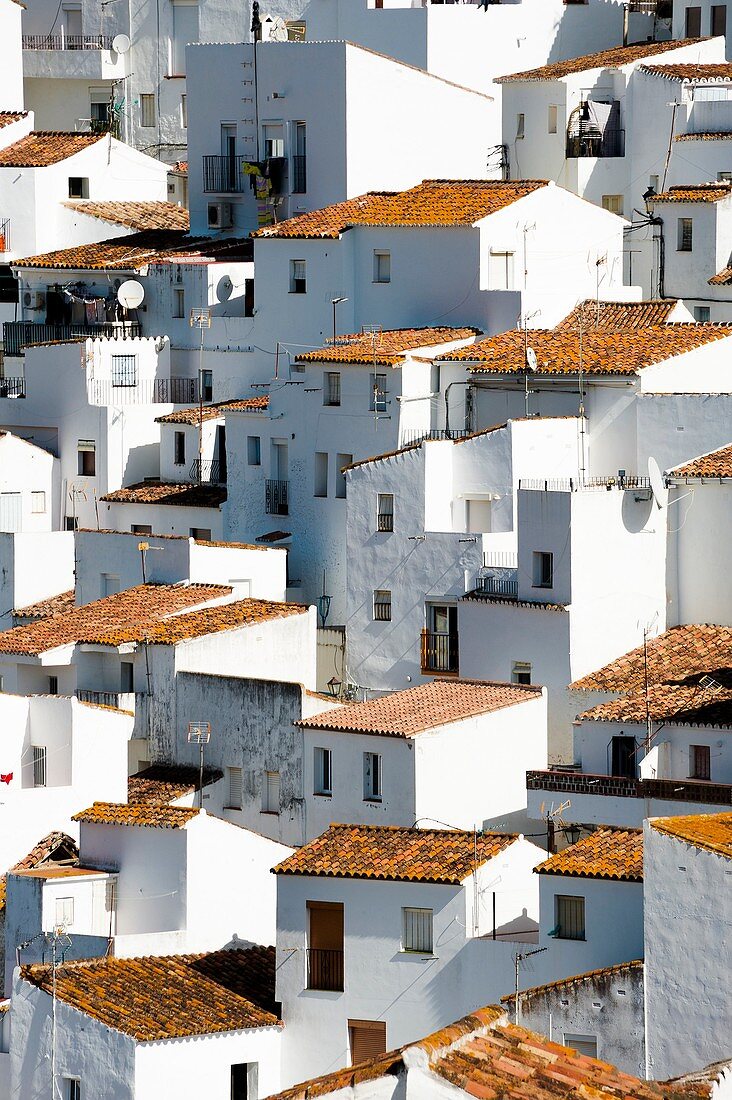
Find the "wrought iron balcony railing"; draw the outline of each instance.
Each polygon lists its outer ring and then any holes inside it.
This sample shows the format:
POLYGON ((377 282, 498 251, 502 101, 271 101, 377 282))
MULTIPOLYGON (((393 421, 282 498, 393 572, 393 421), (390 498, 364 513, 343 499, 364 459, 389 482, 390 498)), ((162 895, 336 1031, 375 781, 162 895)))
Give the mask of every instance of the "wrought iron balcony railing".
POLYGON ((308 968, 307 983, 309 989, 328 991, 344 991, 344 950, 332 949, 320 949, 308 948, 307 953, 308 968))
POLYGON ((289 483, 287 480, 279 480, 267 479, 265 482, 265 510, 267 514, 280 515, 289 515, 288 495, 289 483))
POLYGON ((458 672, 459 665, 458 660, 459 649, 457 634, 434 632, 423 630, 421 637, 421 667, 423 672, 458 672))
POLYGON ((50 50, 54 51, 71 50, 112 50, 113 35, 69 35, 60 33, 58 34, 27 34, 22 36, 22 49, 27 50, 50 50))
POLYGON ((3 332, 4 352, 6 356, 22 356, 25 348, 34 344, 46 344, 88 337, 123 338, 141 337, 143 328, 138 321, 111 322, 89 325, 84 323, 74 324, 53 324, 19 321, 3 323, 3 332))
POLYGON ((213 193, 239 193, 244 191, 247 178, 242 170, 240 157, 224 155, 210 155, 202 157, 204 192, 213 193))

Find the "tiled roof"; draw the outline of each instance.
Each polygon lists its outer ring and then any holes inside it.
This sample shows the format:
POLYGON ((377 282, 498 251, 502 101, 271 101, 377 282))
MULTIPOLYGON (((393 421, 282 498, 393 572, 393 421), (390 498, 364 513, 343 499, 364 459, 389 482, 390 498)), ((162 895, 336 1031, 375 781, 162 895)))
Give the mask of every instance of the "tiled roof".
POLYGON ((189 227, 189 212, 184 208, 166 201, 110 201, 76 200, 65 202, 63 205, 77 212, 108 222, 139 230, 156 230, 175 229, 188 231, 189 227))
POLYGON ((549 612, 566 612, 569 605, 552 602, 544 602, 528 600, 520 600, 516 597, 510 596, 498 596, 476 589, 466 593, 460 601, 470 602, 475 601, 498 605, 508 605, 521 608, 549 612))
MULTIPOLYGON (((65 833, 58 831, 53 831, 40 840, 27 855, 10 868, 10 873, 14 873, 44 866, 52 866, 61 863, 72 865, 78 864, 79 850, 76 841, 65 833)), ((4 911, 6 900, 6 875, 1 875, 0 880, 0 913, 4 911)))
POLYGON ((63 614, 0 633, 0 652, 36 655, 58 646, 79 643, 99 644, 117 646, 124 643, 149 639, 166 618, 187 609, 231 594, 231 587, 216 585, 161 585, 149 584, 135 587, 78 607, 63 614))
POLYGON ((578 331, 581 323, 585 332, 591 329, 614 330, 643 329, 667 323, 670 315, 676 306, 676 301, 672 299, 664 300, 648 300, 633 302, 597 302, 593 300, 586 300, 575 307, 569 315, 555 327, 555 331, 571 330, 578 331))
POLYGON ((536 873, 574 877, 608 879, 633 882, 643 882, 643 834, 641 829, 620 829, 601 827, 586 837, 549 858, 535 868, 536 873))
MULTIPOLYGON (((260 395, 252 397, 230 401, 224 401, 202 406, 202 418, 204 422, 224 416, 228 410, 239 410, 246 411, 267 409, 269 402, 269 395, 260 395)), ((168 414, 156 418, 156 422, 194 426, 198 425, 201 413, 198 405, 190 408, 176 410, 168 414)))
POLYGON ((242 600, 170 617, 158 623, 147 635, 147 640, 154 644, 174 644, 192 638, 276 620, 294 615, 305 614, 309 609, 307 605, 271 601, 252 598, 242 600))
POLYGON ((732 267, 729 266, 724 268, 709 279, 707 284, 712 285, 728 286, 732 283, 732 267))
POLYGON ((672 468, 668 473, 674 477, 687 478, 702 478, 707 477, 715 479, 720 479, 732 478, 732 444, 730 444, 672 468))
POLYGON ((390 330, 374 333, 361 333, 337 337, 339 341, 297 356, 298 362, 320 362, 388 366, 396 366, 402 363, 409 351, 420 348, 438 346, 449 342, 471 338, 480 333, 478 328, 413 328, 390 330))
POLYGON ((648 202, 652 204, 661 202, 676 203, 715 203, 729 197, 732 192, 732 183, 725 181, 716 181, 710 183, 672 186, 666 192, 662 192, 649 197, 648 202))
POLYGON ((116 803, 95 801, 92 806, 72 816, 72 820, 89 824, 96 824, 174 829, 184 828, 189 821, 198 816, 200 812, 198 808, 177 807, 161 802, 116 803))
POLYGON ((13 609, 14 618, 41 619, 53 617, 71 610, 75 605, 75 589, 67 591, 20 609, 13 609))
POLYGON ((0 111, 0 129, 19 121, 26 117, 28 112, 24 111, 19 111, 15 112, 11 111, 0 111))
POLYGON ((530 70, 496 78, 497 84, 518 81, 541 81, 558 80, 565 76, 598 68, 617 68, 656 55, 672 50, 702 42, 707 39, 700 38, 674 41, 648 42, 616 47, 566 60, 557 62, 530 70))
POLYGON ((56 164, 95 144, 104 138, 106 134, 99 134, 53 131, 34 131, 13 144, 0 150, 0 167, 44 167, 56 164))
POLYGON ((674 136, 674 141, 723 141, 732 140, 732 133, 728 131, 701 131, 689 133, 679 134, 674 136))
POLYGON ((732 813, 727 813, 692 815, 678 817, 652 818, 649 822, 651 828, 659 832, 672 836, 693 846, 732 859, 732 813))
MULTIPOLYGON (((631 977, 637 972, 643 977, 643 960, 633 960, 577 974, 538 986, 519 991, 522 1001, 545 995, 555 990, 559 990, 586 982, 597 983, 609 978, 620 977, 628 972, 631 977)), ((511 993, 501 998, 502 1003, 513 1005, 515 994, 511 993)))
MULTIPOLYGON (((128 777, 128 804, 164 805, 169 804, 199 788, 200 772, 197 766, 154 764, 128 777)), ((203 785, 207 786, 220 780, 223 776, 223 771, 213 768, 204 768, 203 785)))
POLYGON ((404 445, 399 448, 366 458, 355 461, 344 467, 344 471, 351 470, 364 465, 389 459, 411 451, 420 449, 422 445, 422 440, 404 445))
MULTIPOLYGON (((656 637, 647 639, 648 680, 650 684, 694 684, 705 674, 715 675, 715 670, 732 669, 732 628, 707 624, 687 624, 673 627, 656 637)), ((644 689, 644 649, 642 645, 600 669, 581 678, 570 685, 570 690, 591 690, 627 694, 644 689)))
POLYGON ((542 688, 537 686, 465 680, 436 680, 408 689, 392 693, 369 701, 327 711, 295 722, 300 727, 355 733, 365 733, 409 738, 427 730, 474 716, 492 712, 541 696, 542 688))
POLYGON ((718 80, 732 80, 732 63, 726 62, 703 63, 675 63, 656 65, 641 65, 643 71, 656 75, 676 80, 697 82, 698 81, 707 82, 718 80))
POLYGON ((246 258, 251 246, 245 241, 234 239, 215 240, 203 237, 190 237, 181 229, 149 229, 121 237, 67 248, 12 261, 14 267, 57 268, 76 270, 119 270, 132 271, 148 263, 186 262, 191 258, 198 260, 207 258, 233 259, 246 258))
MULTIPOLYGON (((585 333, 582 342, 582 362, 584 374, 591 376, 615 375, 631 377, 644 368, 700 347, 710 342, 732 336, 732 325, 692 324, 666 324, 635 330, 630 340, 625 330, 596 330, 585 333)), ((519 374, 523 377, 525 370, 525 336, 523 331, 511 330, 436 357, 441 361, 467 361, 474 373, 519 374)), ((537 373, 543 375, 578 374, 580 362, 580 344, 577 332, 565 330, 537 330, 529 331, 528 343, 537 356, 537 373)))
POLYGON ((516 840, 516 835, 504 833, 475 833, 471 831, 333 824, 327 831, 274 868, 274 873, 345 878, 419 882, 458 885, 479 866, 492 859, 516 840))
MULTIPOLYGON (((114 1030, 128 1035, 141 1042, 152 1042, 189 1036, 235 1031, 256 1027, 280 1026, 274 997, 275 949, 256 946, 245 950, 224 950, 204 954, 122 959, 111 957, 66 963, 56 969, 56 996, 62 1001, 114 1030)), ((52 967, 39 964, 21 967, 21 978, 50 994, 53 990, 52 967)))
POLYGON ((732 684, 729 674, 722 676, 728 686, 705 688, 698 683, 682 685, 663 684, 650 686, 646 697, 645 689, 620 698, 602 703, 580 714, 579 720, 626 722, 644 724, 646 720, 646 707, 651 718, 655 721, 678 725, 709 726, 732 729, 732 684))
POLYGON ((147 481, 116 490, 100 498, 102 502, 128 504, 145 504, 183 506, 205 508, 218 508, 227 498, 226 486, 206 483, 147 482, 147 481))
POLYGON ((399 192, 373 192, 307 213, 259 230, 253 235, 259 237, 302 238, 336 238, 345 231, 355 226, 401 226, 406 227, 469 226, 548 184, 545 180, 498 181, 494 180, 427 180, 410 189, 399 192))

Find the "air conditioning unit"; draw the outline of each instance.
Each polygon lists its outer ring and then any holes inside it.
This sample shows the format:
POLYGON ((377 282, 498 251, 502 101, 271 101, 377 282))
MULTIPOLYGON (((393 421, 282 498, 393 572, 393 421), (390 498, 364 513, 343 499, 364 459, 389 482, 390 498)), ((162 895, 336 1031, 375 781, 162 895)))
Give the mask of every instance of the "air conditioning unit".
POLYGON ((208 204, 208 228, 213 229, 223 229, 232 227, 232 203, 224 202, 208 204))
POLYGON ((45 306, 46 297, 44 291, 36 291, 26 290, 23 294, 23 307, 30 310, 42 310, 45 306))

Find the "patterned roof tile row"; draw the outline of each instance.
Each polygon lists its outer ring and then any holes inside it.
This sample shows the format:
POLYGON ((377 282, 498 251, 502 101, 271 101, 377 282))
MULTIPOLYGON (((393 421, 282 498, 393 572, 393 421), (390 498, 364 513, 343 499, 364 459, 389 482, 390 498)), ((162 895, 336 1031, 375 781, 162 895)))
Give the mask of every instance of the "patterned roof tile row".
POLYGON ((646 697, 645 690, 634 692, 617 699, 598 704, 579 715, 580 720, 645 723, 647 709, 653 721, 680 725, 709 726, 727 729, 732 727, 732 687, 729 676, 723 676, 729 682, 727 687, 716 686, 705 688, 698 683, 682 685, 664 684, 650 686, 646 697))
POLYGON ((157 230, 174 229, 187 231, 189 227, 189 212, 185 208, 166 201, 99 201, 86 199, 64 202, 64 206, 77 212, 111 223, 137 230, 157 230))
POLYGON ((46 167, 60 162, 80 152, 102 140, 107 135, 75 132, 49 131, 34 131, 8 147, 0 150, 0 167, 46 167))
POLYGON ((496 856, 517 839, 515 834, 475 833, 471 831, 348 825, 334 824, 324 833, 273 869, 276 874, 317 876, 458 885, 478 867, 496 856))
POLYGON ((19 121, 26 117, 28 112, 24 111, 0 111, 0 129, 19 121))
POLYGON ((677 303, 672 298, 663 300, 645 300, 634 302, 618 302, 587 300, 576 306, 568 316, 556 326, 554 331, 578 331, 581 325, 585 332, 591 329, 606 330, 646 329, 667 323, 677 303))
POLYGON ((655 42, 647 42, 616 47, 539 67, 534 69, 497 78, 497 83, 504 83, 522 81, 546 81, 557 80, 569 75, 597 68, 617 68, 650 57, 665 53, 672 50, 706 41, 702 38, 673 41, 655 42))
POLYGON ((714 203, 730 197, 732 193, 732 183, 724 181, 716 181, 711 183, 672 186, 666 191, 654 195, 647 200, 653 204, 661 202, 674 203, 714 203))
MULTIPOLYGON (((533 987, 520 991, 521 1000, 530 1000, 535 997, 540 997, 555 990, 560 990, 587 982, 595 984, 608 978, 619 977, 627 973, 631 978, 639 972, 642 980, 643 974, 643 960, 634 960, 596 969, 553 981, 540 986, 533 987)), ((501 998, 501 1002, 512 1005, 516 994, 512 993, 501 998)))
MULTIPOLYGON (((164 805, 169 804, 186 795, 199 789, 200 771, 197 766, 154 764, 128 777, 128 804, 164 805)), ((204 768, 203 785, 207 786, 223 778, 223 772, 214 768, 204 768)))
POLYGON ((194 818, 198 816, 200 812, 198 808, 176 807, 163 802, 146 802, 124 803, 94 802, 92 806, 72 816, 72 820, 81 823, 173 829, 182 829, 194 818))
POLYGON ((732 132, 726 131, 699 131, 681 134, 674 135, 674 141, 684 142, 701 141, 721 141, 732 140, 732 132))
POLYGON ((653 75, 681 81, 696 82, 725 81, 732 80, 732 62, 717 62, 685 63, 681 62, 657 65, 641 65, 642 70, 653 75))
POLYGON ((480 333, 480 329, 472 328, 428 327, 391 330, 374 333, 363 333, 340 336, 337 341, 319 349, 297 356, 298 362, 321 362, 365 365, 398 366, 403 362, 408 352, 419 348, 437 346, 458 340, 469 339, 480 333))
POLYGON ((600 827, 586 837, 551 857, 536 867, 535 871, 541 874, 635 882, 643 882, 643 834, 641 829, 620 829, 600 827))
POLYGON ((669 835, 701 849, 732 859, 732 812, 650 819, 650 827, 656 831, 669 835))
POLYGON ((266 410, 269 404, 269 395, 259 395, 252 397, 220 402, 206 405, 180 409, 156 418, 156 423, 181 424, 191 426, 197 426, 201 417, 204 422, 223 417, 227 411, 233 410, 242 411, 253 411, 266 410))
POLYGON ((208 259, 251 259, 251 242, 247 239, 215 239, 204 237, 190 237, 182 229, 147 229, 121 237, 72 247, 13 261, 13 266, 24 268, 52 268, 76 270, 120 270, 132 272, 146 264, 208 259))
POLYGON ((104 503, 141 504, 198 507, 211 509, 220 507, 227 499, 227 490, 225 486, 205 483, 177 482, 151 482, 145 481, 116 490, 100 498, 104 503))
POLYGON ((671 469, 668 473, 674 477, 683 478, 702 478, 723 479, 732 478, 732 443, 671 469))
POLYGON ((13 610, 13 618, 36 619, 50 618, 67 612, 75 606, 75 590, 72 589, 23 608, 13 610))

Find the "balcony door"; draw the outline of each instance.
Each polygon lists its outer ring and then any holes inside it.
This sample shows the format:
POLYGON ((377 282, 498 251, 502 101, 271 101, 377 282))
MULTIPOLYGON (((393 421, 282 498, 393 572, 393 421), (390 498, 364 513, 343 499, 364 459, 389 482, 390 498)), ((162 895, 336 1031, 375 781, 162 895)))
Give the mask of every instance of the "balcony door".
POLYGON ((458 649, 457 606, 452 604, 427 604, 426 609, 426 626, 422 665, 425 672, 458 672, 458 649))
POLYGON ((622 736, 613 736, 611 743, 611 775, 631 779, 636 778, 636 747, 634 737, 622 736))
POLYGON ((237 127, 235 123, 221 123, 221 130, 222 175, 224 178, 226 190, 234 190, 237 176, 236 167, 236 149, 237 127))
POLYGON ((337 991, 343 991, 344 919, 344 903, 332 903, 308 901, 307 906, 309 919, 308 936, 308 988, 313 989, 337 991))

